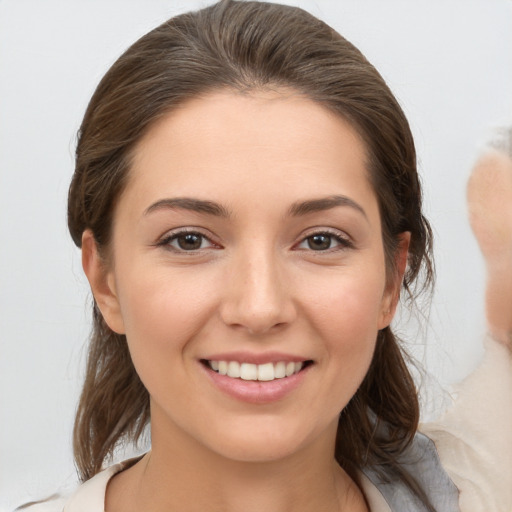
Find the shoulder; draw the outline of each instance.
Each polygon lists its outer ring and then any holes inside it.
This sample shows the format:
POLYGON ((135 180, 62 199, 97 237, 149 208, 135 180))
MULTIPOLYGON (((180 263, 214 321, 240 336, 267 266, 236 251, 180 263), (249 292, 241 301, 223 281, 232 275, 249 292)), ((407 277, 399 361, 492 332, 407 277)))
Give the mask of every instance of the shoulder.
POLYGON ((459 491, 441 464, 435 445, 428 437, 421 433, 417 433, 412 442, 397 458, 399 472, 381 466, 363 468, 363 473, 380 492, 392 510, 425 511, 426 509, 422 501, 406 481, 414 482, 418 489, 429 500, 436 510, 442 510, 446 512, 459 512, 459 491))
POLYGON ((421 425, 420 429, 433 440, 442 464, 460 491, 460 507, 462 511, 478 512, 505 511, 512 510, 512 357, 510 349, 488 335, 485 340, 485 352, 479 365, 468 377, 453 387, 452 392, 454 399, 449 408, 435 421, 421 425))
POLYGON ((59 494, 55 494, 43 500, 29 503, 22 505, 15 510, 15 512, 62 512, 62 511, 67 500, 67 497, 59 494))
POLYGON ((122 471, 134 463, 138 458, 113 465, 97 474, 93 477, 82 484, 70 495, 66 497, 59 495, 52 496, 45 500, 27 504, 17 509, 16 512, 104 512, 104 507, 106 491, 107 486, 111 478, 116 474, 122 471))
POLYGON ((85 482, 76 490, 66 502, 64 507, 63 512, 104 512, 104 508, 106 491, 107 486, 110 480, 113 476, 127 468, 134 461, 130 460, 109 467, 85 482))

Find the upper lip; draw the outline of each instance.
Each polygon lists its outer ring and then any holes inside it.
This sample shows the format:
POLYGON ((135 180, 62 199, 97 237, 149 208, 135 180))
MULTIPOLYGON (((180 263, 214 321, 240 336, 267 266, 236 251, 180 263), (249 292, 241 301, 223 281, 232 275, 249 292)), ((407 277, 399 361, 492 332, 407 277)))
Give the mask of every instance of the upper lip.
POLYGON ((236 361, 240 363, 260 364, 284 362, 304 362, 312 359, 306 358, 302 356, 277 352, 272 352, 256 353, 252 352, 234 351, 236 352, 216 353, 202 358, 200 359, 211 361, 236 361))

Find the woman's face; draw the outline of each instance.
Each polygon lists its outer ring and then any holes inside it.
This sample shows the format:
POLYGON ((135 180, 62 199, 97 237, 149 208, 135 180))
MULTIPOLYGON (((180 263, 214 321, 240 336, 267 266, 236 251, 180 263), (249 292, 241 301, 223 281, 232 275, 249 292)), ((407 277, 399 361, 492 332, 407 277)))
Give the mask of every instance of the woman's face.
POLYGON ((128 184, 116 207, 109 268, 102 273, 90 234, 84 235, 84 264, 105 319, 115 331, 126 334, 133 362, 151 397, 153 444, 158 435, 193 443, 231 459, 261 461, 284 457, 326 438, 332 444, 339 414, 357 390, 369 367, 378 330, 388 325, 395 309, 396 285, 387 283, 378 204, 367 176, 364 143, 346 122, 314 102, 289 91, 243 94, 222 91, 189 101, 154 125, 137 146, 128 184))

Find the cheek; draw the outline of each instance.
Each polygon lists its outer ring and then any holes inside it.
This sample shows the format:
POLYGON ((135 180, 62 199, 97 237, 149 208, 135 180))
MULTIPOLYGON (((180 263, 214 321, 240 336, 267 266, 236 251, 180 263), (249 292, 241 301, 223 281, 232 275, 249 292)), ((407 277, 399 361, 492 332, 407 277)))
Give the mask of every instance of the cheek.
POLYGON ((382 308, 382 302, 385 284, 382 274, 376 272, 372 273, 370 268, 365 274, 353 273, 348 273, 338 276, 331 276, 322 283, 310 288, 307 301, 304 301, 310 311, 310 315, 314 318, 317 328, 329 333, 328 339, 336 338, 336 333, 341 333, 355 339, 378 330, 378 325, 382 308))
POLYGON ((331 375, 343 386, 355 387, 354 392, 366 373, 372 358, 378 331, 378 327, 381 311, 384 282, 380 273, 371 274, 367 273, 362 280, 359 275, 350 276, 346 275, 339 279, 332 278, 324 284, 323 289, 316 288, 309 298, 307 315, 322 341, 322 347, 333 371, 337 372, 337 376, 331 375))
POLYGON ((119 291, 120 303, 128 342, 134 363, 141 376, 149 370, 153 371, 161 365, 163 366, 183 356, 189 348, 188 342, 200 331, 211 316, 216 299, 212 284, 198 276, 190 279, 185 279, 159 272, 153 274, 143 271, 124 275, 127 286, 120 282, 119 291))

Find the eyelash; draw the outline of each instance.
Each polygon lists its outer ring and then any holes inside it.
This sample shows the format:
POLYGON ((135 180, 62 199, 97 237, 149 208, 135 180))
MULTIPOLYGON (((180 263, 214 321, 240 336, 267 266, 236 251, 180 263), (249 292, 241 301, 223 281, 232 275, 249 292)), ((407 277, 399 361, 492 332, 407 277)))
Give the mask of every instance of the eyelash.
POLYGON ((353 242, 346 236, 342 236, 338 231, 334 231, 328 230, 322 229, 324 230, 313 232, 307 236, 303 238, 299 244, 299 246, 306 243, 309 247, 304 249, 312 252, 325 253, 329 253, 337 251, 342 251, 348 249, 354 248, 353 242), (338 245, 338 247, 329 247, 326 249, 320 250, 316 250, 312 249, 309 245, 308 241, 314 238, 321 236, 328 237, 332 241, 334 240, 338 245))
MULTIPOLYGON (((180 229, 182 230, 168 234, 154 245, 164 247, 179 253, 196 253, 205 247, 201 247, 205 240, 212 246, 207 249, 213 248, 218 249, 222 247, 211 240, 209 237, 197 230, 191 229, 180 229), (172 246, 172 242, 177 241, 181 238, 192 234, 200 239, 200 247, 193 249, 185 249, 182 247, 176 247, 172 246)), ((300 243, 293 246, 300 250, 305 250, 313 252, 324 253, 344 250, 354 248, 352 241, 346 237, 341 235, 337 232, 325 230, 316 231, 301 239, 300 243), (315 237, 323 237, 328 237, 330 243, 334 240, 338 245, 338 247, 329 247, 325 249, 318 250, 312 249, 309 242, 315 237), (303 244, 307 244, 309 248, 299 248, 303 244)))
POLYGON ((214 247, 207 247, 210 248, 221 248, 219 245, 212 241, 209 237, 197 230, 193 229, 179 229, 181 230, 165 235, 161 240, 156 243, 156 246, 160 246, 181 253, 196 253, 200 250, 205 248, 201 247, 194 249, 189 249, 189 250, 178 247, 174 247, 171 245, 173 241, 178 241, 179 239, 188 235, 194 235, 201 239, 201 246, 205 240, 214 247))

